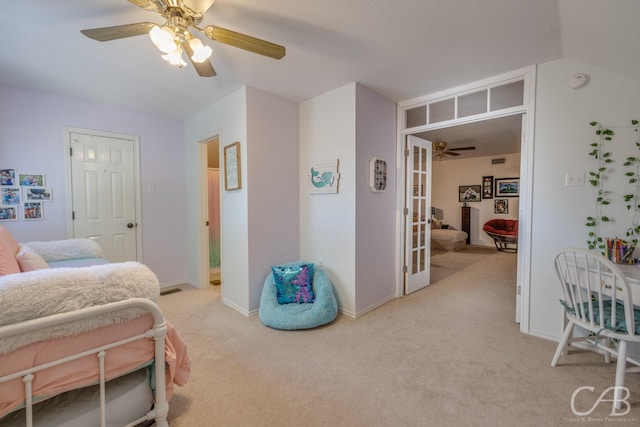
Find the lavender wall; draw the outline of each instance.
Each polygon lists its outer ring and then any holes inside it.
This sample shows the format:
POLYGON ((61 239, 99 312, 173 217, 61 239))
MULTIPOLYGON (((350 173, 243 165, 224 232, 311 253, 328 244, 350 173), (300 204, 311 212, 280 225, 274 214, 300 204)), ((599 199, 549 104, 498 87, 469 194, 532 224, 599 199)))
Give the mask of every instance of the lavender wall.
POLYGON ((64 126, 139 136, 140 140, 142 205, 141 223, 143 240, 143 252, 141 260, 153 270, 163 285, 184 282, 187 277, 185 216, 178 213, 185 208, 185 170, 184 125, 180 120, 144 114, 118 107, 88 102, 0 85, 0 168, 17 168, 19 173, 42 173, 46 175, 47 186, 53 188, 53 201, 44 204, 44 221, 11 221, 0 223, 11 231, 18 241, 66 239, 65 151, 63 130, 64 126), (153 193, 146 192, 149 185, 153 185, 153 193))

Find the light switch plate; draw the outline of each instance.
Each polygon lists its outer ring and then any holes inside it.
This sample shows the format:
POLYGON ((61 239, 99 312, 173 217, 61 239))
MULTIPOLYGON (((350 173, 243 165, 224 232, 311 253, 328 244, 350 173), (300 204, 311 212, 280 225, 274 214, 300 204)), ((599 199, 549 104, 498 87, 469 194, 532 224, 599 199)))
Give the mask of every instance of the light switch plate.
POLYGON ((571 173, 567 172, 565 176, 565 186, 584 186, 585 182, 584 173, 571 173))

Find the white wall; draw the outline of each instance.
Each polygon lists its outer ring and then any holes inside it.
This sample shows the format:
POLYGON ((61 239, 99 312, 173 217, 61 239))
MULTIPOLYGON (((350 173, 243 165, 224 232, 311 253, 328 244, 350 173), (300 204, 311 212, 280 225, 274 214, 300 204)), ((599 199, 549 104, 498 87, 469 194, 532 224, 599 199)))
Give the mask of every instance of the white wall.
MULTIPOLYGON (((456 229, 461 230, 461 203, 458 196, 459 186, 468 185, 482 185, 482 177, 491 176, 495 178, 511 178, 520 176, 520 153, 506 155, 439 161, 434 161, 432 165, 432 206, 437 209, 438 218, 456 229), (492 158, 505 158, 505 164, 491 164, 492 158)), ((483 199, 479 202, 468 202, 471 213, 470 244, 489 246, 494 246, 493 241, 481 230, 484 223, 490 219, 497 218, 518 218, 519 204, 519 198, 508 198, 508 214, 494 214, 494 202, 495 198, 503 198, 494 196, 494 199, 483 199)))
MULTIPOLYGON (((187 176, 186 185, 187 198, 189 275, 192 282, 204 288, 209 283, 201 283, 202 259, 199 253, 204 237, 199 233, 200 207, 198 184, 199 144, 213 136, 219 136, 220 151, 233 142, 240 141, 242 186, 241 190, 221 191, 221 245, 222 299, 224 303, 247 315, 257 310, 263 283, 271 265, 297 259, 299 255, 298 206, 298 111, 297 104, 251 88, 244 87, 187 120, 186 125, 187 176)), ((225 159, 221 151, 220 159, 225 159)))
POLYGON ((588 184, 580 187, 564 187, 565 172, 587 173, 597 168, 595 160, 587 154, 591 148, 589 144, 597 139, 589 122, 598 121, 616 131, 615 141, 608 146, 616 161, 610 168, 612 175, 606 186, 612 190, 611 197, 614 201, 607 211, 615 220, 608 229, 603 229, 603 235, 623 236, 629 225, 631 215, 621 198, 628 185, 622 175, 624 158, 628 155, 640 155, 634 143, 639 137, 630 130, 630 120, 640 118, 640 85, 637 81, 590 64, 568 59, 564 59, 538 65, 537 77, 535 143, 533 191, 531 279, 530 302, 530 332, 537 335, 558 338, 561 333, 563 313, 558 300, 561 296, 553 268, 553 259, 556 252, 567 246, 586 247, 587 233, 586 216, 595 212, 595 188, 588 184), (590 83, 581 90, 567 89, 566 80, 578 71, 590 75, 590 83))
POLYGON ((395 172, 396 104, 359 84, 353 83, 302 103, 300 107, 300 248, 302 258, 322 265, 332 280, 336 289, 340 310, 353 318, 363 314, 395 296, 395 172), (339 158, 340 181, 338 194, 308 194, 309 168, 312 162, 339 158), (369 187, 369 161, 374 156, 386 160, 389 168, 387 191, 373 194, 369 187))
MULTIPOLYGON (((222 298, 224 302, 242 312, 247 312, 249 305, 248 270, 248 222, 247 199, 247 168, 241 165, 247 165, 247 147, 246 88, 242 88, 186 120, 185 125, 186 174, 185 189, 187 196, 186 208, 189 270, 190 282, 199 287, 208 287, 208 276, 201 280, 200 273, 204 270, 200 263, 202 259, 200 251, 207 247, 201 243, 206 236, 201 235, 199 225, 201 221, 200 214, 201 198, 198 173, 200 165, 200 143, 218 135, 220 150, 236 141, 240 142, 242 190, 221 191, 221 262, 222 298)), ((221 180, 224 190, 224 166, 221 180)))
POLYGON ((63 130, 65 126, 139 136, 141 157, 141 193, 142 261, 154 271, 162 285, 184 282, 187 277, 186 261, 183 255, 186 250, 185 217, 179 213, 185 207, 183 128, 182 122, 174 119, 144 114, 132 110, 15 88, 0 85, 0 168, 17 168, 19 172, 45 173, 47 186, 53 189, 53 201, 44 204, 44 221, 14 221, 1 223, 20 241, 65 239, 67 226, 65 183, 65 155, 63 130), (150 194, 146 192, 147 185, 153 185, 154 191, 150 194))
POLYGON ((366 312, 395 296, 395 276, 396 272, 395 249, 396 151, 395 147, 396 133, 396 104, 359 84, 356 87, 356 252, 356 315, 366 312), (370 161, 373 156, 386 161, 388 170, 386 191, 382 192, 371 192, 369 185, 369 174, 370 161))
POLYGON ((355 232, 356 228, 355 215, 356 115, 356 84, 352 83, 301 103, 300 108, 300 159, 299 168, 300 190, 300 255, 302 259, 321 264, 334 284, 340 309, 348 315, 355 316, 355 232), (309 169, 312 162, 339 158, 339 192, 335 194, 309 194, 308 187, 309 169))

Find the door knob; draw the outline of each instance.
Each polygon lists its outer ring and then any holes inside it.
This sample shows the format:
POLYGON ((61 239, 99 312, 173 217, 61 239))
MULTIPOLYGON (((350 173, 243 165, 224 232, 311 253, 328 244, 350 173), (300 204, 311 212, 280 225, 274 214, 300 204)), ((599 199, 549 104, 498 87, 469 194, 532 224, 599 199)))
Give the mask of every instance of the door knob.
POLYGON ((128 223, 127 226, 129 229, 133 228, 134 226, 134 224, 132 223, 128 223))

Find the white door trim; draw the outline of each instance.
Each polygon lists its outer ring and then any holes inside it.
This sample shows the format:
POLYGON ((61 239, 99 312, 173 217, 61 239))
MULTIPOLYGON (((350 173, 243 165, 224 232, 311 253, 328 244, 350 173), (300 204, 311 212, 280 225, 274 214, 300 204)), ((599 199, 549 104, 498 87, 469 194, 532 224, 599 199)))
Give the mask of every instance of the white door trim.
POLYGON ((135 223, 138 225, 135 227, 136 237, 136 257, 139 262, 143 262, 142 239, 141 202, 140 179, 140 140, 139 136, 114 133, 81 128, 69 127, 64 126, 63 129, 65 181, 66 207, 66 234, 67 238, 73 238, 73 222, 72 215, 73 211, 72 194, 72 175, 70 151, 71 147, 70 136, 73 133, 77 133, 113 138, 132 140, 133 144, 134 160, 134 183, 135 205, 135 223))

